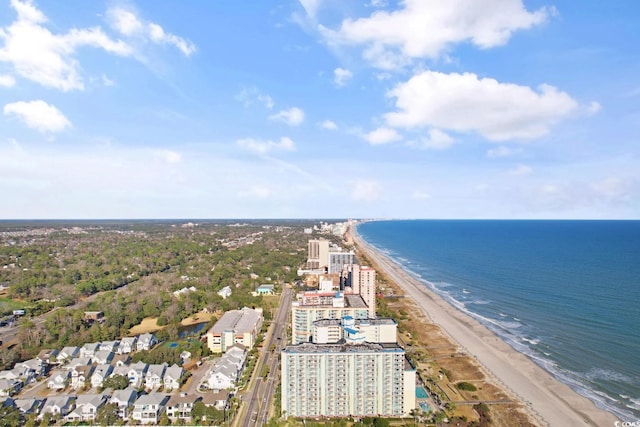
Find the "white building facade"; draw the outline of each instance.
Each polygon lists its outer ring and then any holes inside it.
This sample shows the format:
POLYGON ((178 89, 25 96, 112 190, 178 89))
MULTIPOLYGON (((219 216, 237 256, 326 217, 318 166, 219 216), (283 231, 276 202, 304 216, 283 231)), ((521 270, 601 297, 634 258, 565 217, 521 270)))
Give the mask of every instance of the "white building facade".
POLYGON ((281 403, 283 414, 296 417, 400 416, 408 416, 411 410, 415 408, 415 388, 416 372, 406 359, 404 350, 396 344, 385 344, 369 343, 353 345, 343 344, 315 344, 307 343, 294 346, 288 346, 281 353, 282 388, 281 403))

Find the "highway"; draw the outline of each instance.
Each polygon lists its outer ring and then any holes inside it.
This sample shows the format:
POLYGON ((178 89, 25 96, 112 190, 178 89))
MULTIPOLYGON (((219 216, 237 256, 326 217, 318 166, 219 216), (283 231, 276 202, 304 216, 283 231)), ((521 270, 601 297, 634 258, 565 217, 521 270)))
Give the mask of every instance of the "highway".
POLYGON ((262 354, 255 368, 252 383, 249 390, 243 395, 243 400, 246 405, 245 411, 240 411, 240 419, 237 425, 242 427, 261 426, 267 424, 269 415, 269 408, 279 380, 279 353, 287 343, 286 328, 290 311, 293 292, 291 288, 285 287, 282 294, 279 307, 274 319, 270 334, 265 338, 262 354), (265 379, 261 375, 265 366, 269 367, 269 373, 265 379), (272 344, 275 348, 271 350, 272 344))

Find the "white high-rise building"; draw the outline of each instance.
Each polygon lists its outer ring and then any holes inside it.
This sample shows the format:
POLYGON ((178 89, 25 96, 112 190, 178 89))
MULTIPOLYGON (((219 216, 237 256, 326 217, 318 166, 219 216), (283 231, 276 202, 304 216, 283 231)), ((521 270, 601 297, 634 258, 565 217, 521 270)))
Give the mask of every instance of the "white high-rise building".
POLYGON ((330 251, 328 254, 328 274, 338 274, 342 272, 345 268, 355 262, 355 255, 353 251, 346 252, 340 251, 330 251))
POLYGON ((313 321, 313 327, 312 342, 318 344, 338 343, 340 341, 352 344, 367 342, 384 343, 395 343, 397 340, 397 322, 391 318, 361 319, 355 319, 350 316, 346 316, 341 319, 325 319, 313 321))
POLYGON ((367 306, 369 311, 369 318, 376 318, 376 294, 376 271, 373 267, 361 266, 357 264, 354 264, 348 267, 348 279, 347 284, 352 288, 352 293, 361 295, 367 306))
POLYGON ((346 316, 350 316, 356 319, 366 319, 368 317, 368 308, 360 295, 345 295, 338 292, 325 293, 321 292, 305 292, 299 300, 292 303, 292 343, 296 344, 310 342, 313 331, 313 322, 322 319, 340 319, 346 316))
POLYGON ((355 345, 343 344, 318 344, 307 343, 294 346, 287 346, 281 353, 282 388, 281 405, 284 416, 305 417, 390 416, 408 416, 411 410, 415 408, 415 390, 416 370, 406 359, 404 349, 395 344, 364 343, 355 345))

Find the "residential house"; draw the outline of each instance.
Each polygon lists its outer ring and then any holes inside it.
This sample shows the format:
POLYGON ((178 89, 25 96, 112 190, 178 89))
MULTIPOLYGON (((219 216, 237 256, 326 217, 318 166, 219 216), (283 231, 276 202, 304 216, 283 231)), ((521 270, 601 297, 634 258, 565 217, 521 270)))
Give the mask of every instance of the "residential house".
POLYGON ((110 364, 115 355, 112 351, 104 350, 99 350, 91 357, 92 363, 101 364, 110 364))
POLYGON ((101 343, 85 343, 80 349, 80 357, 84 357, 89 358, 93 357, 95 353, 99 350, 100 344, 101 343))
POLYGON ((147 351, 157 344, 157 340, 155 336, 154 335, 149 333, 144 333, 146 334, 141 334, 138 338, 138 340, 136 346, 137 351, 147 350, 147 351))
POLYGON ((127 354, 115 354, 113 358, 110 363, 114 366, 116 367, 123 366, 127 366, 129 365, 131 361, 131 357, 127 354))
POLYGON ((20 378, 21 369, 16 370, 14 367, 13 369, 9 370, 4 370, 0 371, 0 379, 14 380, 20 378))
POLYGON ((212 370, 208 379, 207 382, 209 388, 215 391, 229 389, 234 387, 242 369, 246 357, 246 353, 245 349, 239 346, 234 346, 229 348, 225 354, 220 358, 212 370))
POLYGON ((213 407, 219 410, 223 410, 228 404, 230 392, 225 390, 221 390, 217 392, 204 393, 202 403, 209 407, 213 407))
POLYGON ((134 337, 126 337, 121 339, 116 351, 117 354, 128 354, 132 352, 136 349, 138 337, 136 336, 134 337))
POLYGON ((103 381, 110 376, 114 369, 113 366, 105 364, 101 364, 96 366, 91 377, 91 387, 103 387, 103 381))
POLYGON ((129 365, 116 365, 113 370, 110 376, 117 376, 115 375, 123 376, 127 378, 129 378, 129 369, 130 369, 129 365))
POLYGON ((59 416, 64 417, 72 410, 73 406, 73 400, 71 396, 65 395, 58 396, 52 396, 47 398, 39 414, 38 419, 42 419, 46 414, 50 414, 55 417, 59 416))
POLYGON ((84 387, 91 378, 95 368, 93 365, 80 365, 70 370, 71 374, 71 387, 74 389, 79 389, 84 387))
POLYGON ((164 389, 165 391, 178 389, 180 386, 180 379, 184 373, 184 369, 175 364, 167 368, 164 374, 164 389))
POLYGON ((0 397, 6 397, 11 396, 19 392, 23 385, 22 380, 16 379, 0 379, 0 397))
POLYGON ((107 396, 100 394, 82 394, 77 396, 75 403, 75 408, 65 416, 65 420, 69 422, 88 421, 93 421, 96 417, 98 411, 107 401, 107 396))
POLYGON ((59 353, 56 358, 59 363, 63 363, 74 358, 78 357, 80 353, 80 351, 79 347, 74 347, 70 346, 68 347, 64 347, 59 353))
POLYGON ((192 419, 192 411, 195 403, 202 400, 202 396, 183 393, 176 395, 172 395, 167 404, 166 411, 167 415, 172 422, 175 422, 179 419, 187 423, 190 423, 192 419))
POLYGON ((87 357, 80 357, 72 359, 66 366, 66 369, 71 370, 77 367, 82 366, 86 366, 91 365, 91 359, 87 357))
POLYGON ((148 364, 141 362, 137 362, 129 366, 128 374, 127 375, 130 381, 130 383, 133 387, 137 388, 141 386, 148 368, 148 364))
POLYGON ((56 369, 51 372, 49 379, 47 383, 47 388, 55 390, 62 390, 67 387, 71 380, 71 371, 64 369, 56 369))
POLYGON ((217 294, 223 298, 224 299, 232 295, 232 290, 230 286, 225 286, 225 287, 218 291, 217 294))
POLYGON ((132 407, 138 396, 137 390, 129 387, 123 390, 114 390, 109 403, 113 403, 117 405, 119 409, 119 417, 123 419, 123 420, 127 420, 130 415, 130 408, 132 407))
POLYGON ((145 387, 149 389, 154 389, 158 387, 163 384, 163 380, 165 371, 167 367, 166 363, 161 364, 150 364, 145 375, 145 387))
POLYGON ((59 352, 57 349, 44 349, 40 351, 36 357, 36 359, 40 360, 46 365, 50 365, 58 362, 57 359, 59 352))
POLYGON ((25 380, 25 385, 39 378, 45 374, 45 365, 40 359, 34 358, 16 364, 15 367, 23 368, 24 372, 25 380))
POLYGON ((134 404, 134 407, 131 418, 136 421, 143 424, 157 424, 163 411, 165 410, 166 403, 168 400, 168 396, 160 393, 150 393, 139 397, 134 404))
POLYGON ((120 342, 118 341, 104 341, 99 344, 99 351, 106 351, 115 352, 120 342))
POLYGON ((102 323, 105 321, 104 314, 102 311, 85 311, 84 314, 85 321, 90 324, 96 322, 102 323))
POLYGON ((14 405, 21 413, 25 415, 36 414, 40 412, 40 410, 44 403, 44 400, 33 398, 20 398, 14 400, 14 405))

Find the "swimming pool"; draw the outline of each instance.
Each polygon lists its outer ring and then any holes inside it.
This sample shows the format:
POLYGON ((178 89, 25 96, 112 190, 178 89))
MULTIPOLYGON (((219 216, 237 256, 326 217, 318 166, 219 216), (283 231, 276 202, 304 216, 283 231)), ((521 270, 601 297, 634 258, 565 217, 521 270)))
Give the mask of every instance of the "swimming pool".
POLYGON ((416 387, 416 398, 423 399, 429 398, 428 397, 428 395, 426 391, 423 387, 416 387))

